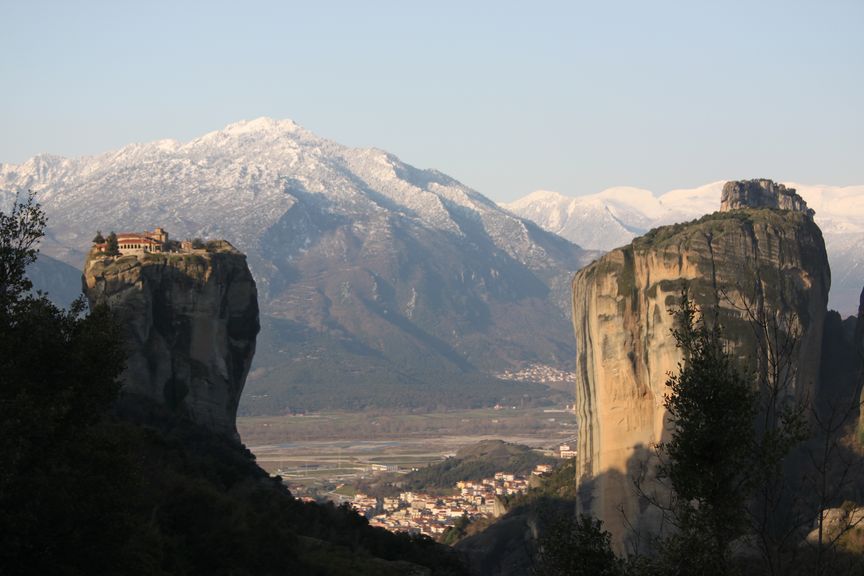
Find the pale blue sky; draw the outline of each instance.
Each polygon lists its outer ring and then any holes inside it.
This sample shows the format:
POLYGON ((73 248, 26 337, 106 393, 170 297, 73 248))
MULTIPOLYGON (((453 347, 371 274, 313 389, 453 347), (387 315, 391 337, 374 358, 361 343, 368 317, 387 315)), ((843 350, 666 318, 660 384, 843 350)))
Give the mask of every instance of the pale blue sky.
POLYGON ((40 152, 69 156, 100 153, 130 143, 166 138, 186 140, 238 120, 266 116, 292 119, 317 134, 348 145, 380 147, 421 168, 437 168, 497 200, 509 201, 540 187, 578 195, 617 185, 636 185, 660 192, 726 178, 770 177, 781 180, 841 185, 864 182, 864 2, 855 0, 556 2, 382 1, 226 2, 204 1, 0 1, 0 162, 19 162, 40 152))

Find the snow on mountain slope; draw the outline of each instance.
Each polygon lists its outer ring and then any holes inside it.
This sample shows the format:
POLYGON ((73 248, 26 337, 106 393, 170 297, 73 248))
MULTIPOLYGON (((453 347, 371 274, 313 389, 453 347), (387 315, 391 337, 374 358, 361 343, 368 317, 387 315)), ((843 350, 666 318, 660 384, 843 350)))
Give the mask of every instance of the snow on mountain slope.
MULTIPOLYGON (((637 189, 617 189, 604 196, 570 198, 554 192, 544 191, 535 192, 524 198, 503 206, 516 214, 534 221, 546 229, 568 239, 581 246, 594 246, 604 250, 606 246, 616 246, 627 242, 634 236, 647 230, 646 226, 650 221, 639 208, 635 208, 622 201, 621 197, 628 192, 632 192, 635 196, 642 192, 637 189), (585 222, 590 222, 592 226, 586 226, 585 222)), ((648 206, 646 210, 651 210, 654 206, 648 206)))
POLYGON ((789 182, 787 186, 794 187, 815 211, 815 220, 823 231, 832 271, 832 283, 829 305, 845 315, 857 314, 861 291, 864 284, 864 185, 846 186, 808 185, 789 182))
POLYGON ((95 232, 148 230, 161 225, 175 238, 224 237, 246 253, 259 288, 264 327, 248 389, 266 411, 334 406, 496 403, 503 393, 523 394, 524 388, 495 381, 492 374, 536 364, 562 369, 572 366, 573 346, 569 317, 569 276, 593 255, 502 208, 439 171, 415 169, 383 150, 351 148, 320 138, 289 120, 259 119, 230 125, 185 143, 169 140, 131 145, 99 156, 71 159, 40 155, 20 165, 0 164, 0 201, 8 204, 16 192, 33 189, 50 217, 43 252, 80 268, 95 232))
POLYGON ((652 226, 682 221, 698 217, 705 214, 711 213, 719 209, 721 192, 725 181, 717 181, 692 189, 676 189, 665 193, 659 196, 658 200, 664 210, 663 214, 657 218, 652 226))
MULTIPOLYGON (((690 220, 719 209, 723 180, 691 189, 676 189, 657 196, 644 189, 620 187, 585 196, 569 197, 555 192, 538 191, 503 206, 518 215, 532 220, 542 227, 565 237, 587 249, 608 250, 624 244, 653 227, 690 220)), ((842 187, 821 185, 808 185, 789 182, 785 186, 795 188, 815 212, 815 220, 823 232, 832 269, 832 285, 829 305, 844 314, 857 314, 859 296, 864 283, 864 185, 842 187)))

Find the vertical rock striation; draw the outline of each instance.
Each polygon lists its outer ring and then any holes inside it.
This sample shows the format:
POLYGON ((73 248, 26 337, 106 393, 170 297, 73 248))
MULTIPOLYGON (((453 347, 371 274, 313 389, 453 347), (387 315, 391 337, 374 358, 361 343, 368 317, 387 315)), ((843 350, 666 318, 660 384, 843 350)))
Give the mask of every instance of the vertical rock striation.
POLYGON ((112 258, 91 254, 86 263, 84 277, 85 292, 92 306, 104 303, 116 312, 122 325, 129 355, 118 406, 139 410, 143 398, 179 417, 187 418, 216 433, 237 438, 235 422, 238 403, 254 353, 259 326, 257 290, 244 256, 225 241, 212 243, 212 250, 177 254, 145 254, 112 258))
POLYGON ((687 283, 692 298, 707 311, 716 309, 733 350, 745 365, 758 370, 756 335, 745 308, 760 317, 773 317, 801 334, 795 360, 798 371, 789 393, 802 397, 813 397, 818 376, 823 324, 830 284, 830 273, 821 232, 812 220, 812 212, 794 192, 767 180, 726 183, 721 211, 692 222, 655 229, 622 248, 616 249, 579 271, 572 282, 574 329, 577 343, 576 392, 580 425, 577 456, 581 506, 605 521, 619 547, 624 546, 629 525, 637 526, 645 517, 631 482, 655 444, 664 439, 665 421, 664 396, 668 374, 677 371, 681 358, 671 331, 674 323, 669 311, 678 304, 683 283, 687 283))
MULTIPOLYGON (((864 358, 864 288, 862 291, 859 300, 859 306, 856 327, 853 340, 854 344, 854 349, 859 361, 859 370, 857 375, 859 386, 864 380, 864 366, 860 365, 861 359, 864 358)), ((859 398, 859 403, 858 424, 857 428, 859 444, 864 445, 864 408, 864 389, 862 387, 859 398)))

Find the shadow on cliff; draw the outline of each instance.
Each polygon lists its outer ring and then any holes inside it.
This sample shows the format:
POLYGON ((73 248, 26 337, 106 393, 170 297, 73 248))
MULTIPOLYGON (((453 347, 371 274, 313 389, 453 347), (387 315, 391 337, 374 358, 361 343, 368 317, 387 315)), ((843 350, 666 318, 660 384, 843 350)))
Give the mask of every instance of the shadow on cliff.
MULTIPOLYGON (((537 569, 538 541, 560 516, 577 514, 577 496, 575 468, 570 466, 574 473, 569 489, 559 496, 539 495, 536 489, 529 491, 526 502, 519 503, 483 531, 465 538, 454 546, 464 554, 472 574, 479 576, 521 576, 537 569)), ((598 486, 634 495, 636 479, 652 478, 652 451, 642 445, 635 447, 634 455, 628 460, 626 472, 609 471, 580 486, 579 493, 582 503, 581 513, 590 514, 592 501, 584 499, 598 486)), ((604 529, 627 526, 631 533, 620 542, 622 548, 621 553, 647 553, 654 543, 650 535, 650 529, 658 520, 657 515, 651 513, 651 504, 646 498, 640 498, 638 504, 639 518, 631 511, 625 511, 623 502, 615 517, 604 519, 604 529)))
POLYGON ((147 404, 144 397, 163 404, 179 418, 190 419, 218 433, 236 437, 235 419, 239 400, 256 346, 256 338, 260 328, 256 286, 243 256, 233 249, 229 252, 209 252, 205 254, 172 254, 138 258, 123 257, 88 267, 85 275, 88 297, 93 305, 107 302, 121 325, 126 346, 127 358, 118 405, 134 411, 147 404))
MULTIPOLYGON (((813 549, 803 545, 805 536, 813 529, 813 521, 818 516, 819 502, 815 487, 822 480, 833 487, 822 507, 839 507, 846 500, 860 501, 862 486, 855 479, 861 477, 861 455, 850 448, 837 445, 831 461, 839 465, 822 475, 811 459, 814 450, 824 443, 824 438, 817 435, 798 449, 790 458, 785 470, 783 490, 770 523, 766 528, 772 538, 787 537, 788 541, 776 540, 774 553, 781 556, 777 561, 791 572, 805 570, 815 564, 813 549), (852 477, 844 480, 844 473, 852 477)), ((656 477, 657 457, 653 449, 640 444, 635 447, 624 471, 609 471, 580 486, 581 513, 592 515, 599 511, 599 499, 592 500, 591 494, 603 494, 602 498, 619 498, 620 505, 603 519, 603 529, 611 532, 613 549, 620 556, 655 557, 661 548, 663 538, 675 530, 661 508, 669 504, 668 492, 656 477)), ((472 574, 479 576, 514 576, 531 573, 537 569, 538 543, 556 516, 577 514, 576 488, 566 497, 538 497, 513 508, 484 530, 457 543, 456 548, 465 555, 472 574)), ((754 547, 741 551, 748 560, 741 566, 744 574, 753 574, 760 554, 754 547)), ((855 557, 837 548, 831 551, 835 562, 855 561, 855 557)))

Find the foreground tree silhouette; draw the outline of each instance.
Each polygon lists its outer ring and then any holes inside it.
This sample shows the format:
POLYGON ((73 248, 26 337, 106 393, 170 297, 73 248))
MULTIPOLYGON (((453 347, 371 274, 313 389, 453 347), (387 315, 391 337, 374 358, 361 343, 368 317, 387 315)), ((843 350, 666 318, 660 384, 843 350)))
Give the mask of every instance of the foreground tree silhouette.
POLYGON ((8 321, 7 316, 15 311, 18 303, 32 288, 32 284, 25 274, 26 267, 35 261, 38 252, 37 245, 43 234, 46 218, 31 192, 24 201, 16 201, 8 215, 0 210, 0 313, 3 321, 8 321))
POLYGON ((32 194, 16 203, 9 213, 0 212, 0 575, 166 575, 229 574, 240 576, 279 574, 393 574, 372 569, 383 560, 403 560, 429 567, 433 576, 457 576, 464 573, 457 559, 429 540, 370 528, 367 521, 348 508, 309 504, 293 499, 287 489, 257 466, 245 448, 180 419, 156 415, 145 423, 126 422, 111 415, 125 358, 120 331, 107 309, 99 307, 86 316, 81 298, 67 312, 58 309, 40 294, 33 294, 24 269, 36 259, 46 217, 32 194))
POLYGON ((34 294, 24 269, 36 259, 46 219, 32 193, 16 202, 9 213, 0 212, 0 511, 0 573, 85 573, 103 565, 106 571, 119 570, 119 556, 130 532, 129 516, 119 504, 133 477, 119 436, 104 416, 118 393, 118 378, 125 361, 118 330, 107 309, 98 309, 85 316, 82 298, 67 311, 60 310, 40 294, 34 294))
POLYGON ((675 567, 677 573, 727 574, 731 572, 731 544, 748 532, 748 505, 754 489, 754 456, 755 435, 753 422, 756 411, 757 397, 750 379, 740 373, 722 339, 721 329, 716 321, 710 326, 684 290, 680 307, 675 314, 678 327, 673 333, 684 358, 678 373, 669 377, 664 402, 672 431, 670 440, 658 446, 660 480, 668 480, 674 493, 666 512, 677 531, 662 544, 664 561, 675 567))
POLYGON ((538 540, 539 550, 534 571, 537 576, 621 576, 625 574, 625 564, 615 556, 611 549, 611 536, 608 531, 603 530, 601 522, 588 516, 582 515, 577 518, 569 516, 555 515, 538 540))

